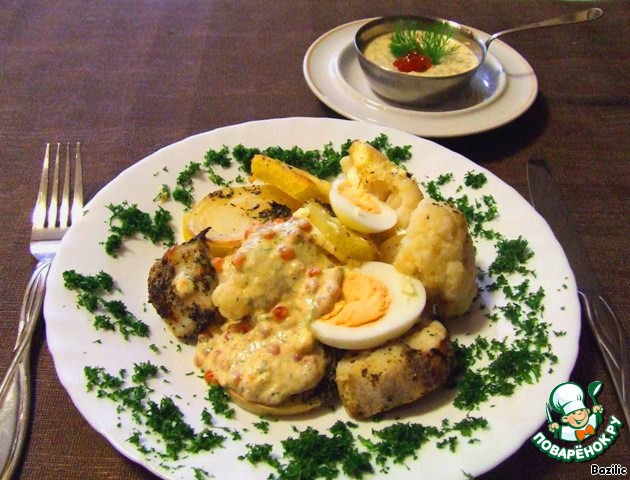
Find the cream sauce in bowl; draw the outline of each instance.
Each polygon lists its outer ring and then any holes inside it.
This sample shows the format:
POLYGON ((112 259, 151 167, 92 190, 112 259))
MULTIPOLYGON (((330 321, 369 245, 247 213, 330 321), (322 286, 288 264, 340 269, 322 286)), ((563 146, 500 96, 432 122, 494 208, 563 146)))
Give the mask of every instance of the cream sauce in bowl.
POLYGON ((390 51, 390 44, 393 33, 385 33, 375 38, 368 43, 363 53, 367 59, 380 66, 389 70, 399 73, 405 73, 411 75, 430 77, 440 77, 460 74, 471 70, 479 65, 479 60, 475 53, 463 43, 455 39, 448 39, 447 43, 447 47, 454 46, 455 48, 452 54, 445 57, 441 63, 435 65, 423 72, 401 72, 393 65, 396 58, 390 51))

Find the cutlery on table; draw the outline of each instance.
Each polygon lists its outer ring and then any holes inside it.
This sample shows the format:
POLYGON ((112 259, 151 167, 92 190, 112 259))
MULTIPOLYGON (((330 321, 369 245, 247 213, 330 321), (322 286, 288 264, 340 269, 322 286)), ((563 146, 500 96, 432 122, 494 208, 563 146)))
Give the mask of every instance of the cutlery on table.
POLYGON ((628 339, 618 318, 604 295, 603 290, 588 260, 586 252, 577 235, 577 231, 562 205, 551 175, 550 168, 544 160, 532 159, 527 164, 527 174, 530 196, 534 207, 546 220, 565 252, 575 276, 583 312, 589 323, 605 361, 620 400, 627 425, 630 420, 630 348, 628 339))
POLYGON ((2 437, 0 444, 0 479, 10 478, 20 456, 29 420, 30 404, 30 387, 28 354, 34 330, 41 312, 48 272, 55 255, 59 249, 62 238, 72 223, 81 215, 83 207, 82 170, 80 143, 76 143, 75 149, 74 182, 72 189, 70 184, 71 166, 71 144, 62 145, 58 142, 51 175, 51 144, 46 145, 38 195, 32 218, 32 226, 30 246, 31 253, 37 260, 37 265, 29 282, 24 296, 18 330, 18 335, 11 362, 0 384, 0 430, 2 437), (65 151, 64 172, 60 167, 61 150, 65 151), (63 182, 60 199, 60 181, 63 182))

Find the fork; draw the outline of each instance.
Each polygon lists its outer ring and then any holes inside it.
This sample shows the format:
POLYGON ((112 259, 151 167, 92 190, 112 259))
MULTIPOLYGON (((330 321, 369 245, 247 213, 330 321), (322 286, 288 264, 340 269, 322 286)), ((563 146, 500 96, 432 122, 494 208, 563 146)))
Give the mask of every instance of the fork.
POLYGON ((81 145, 77 142, 75 148, 75 157, 73 195, 70 199, 71 146, 68 142, 64 148, 57 142, 51 178, 50 168, 52 148, 50 143, 46 144, 38 195, 32 217, 32 226, 30 246, 31 253, 37 260, 37 264, 27 286, 22 305, 17 339, 11 362, 0 384, 0 411, 3 422, 7 409, 15 408, 16 424, 12 426, 13 434, 13 442, 3 439, 4 447, 0 448, 0 454, 5 454, 5 463, 0 472, 3 478, 8 478, 20 454, 28 419, 29 386, 28 363, 25 353, 29 349, 37 321, 40 315, 44 296, 46 279, 52 262, 59 249, 62 238, 68 229, 79 217, 83 209, 83 199, 81 145), (64 173, 60 172, 60 158, 63 149, 65 153, 64 173), (9 398, 11 393, 20 393, 19 398, 9 398), (59 198, 61 177, 63 180, 61 198, 59 198))

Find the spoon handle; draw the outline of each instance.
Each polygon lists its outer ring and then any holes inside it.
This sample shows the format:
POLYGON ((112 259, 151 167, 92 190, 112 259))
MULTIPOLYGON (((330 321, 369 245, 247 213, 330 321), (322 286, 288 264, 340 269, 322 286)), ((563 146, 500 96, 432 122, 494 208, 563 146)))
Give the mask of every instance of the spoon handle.
POLYGON ((580 11, 566 15, 521 26, 503 30, 493 34, 486 40, 485 44, 486 50, 487 50, 491 42, 502 35, 519 31, 552 26, 577 23, 594 20, 600 17, 604 12, 598 8, 590 8, 585 10, 580 11))

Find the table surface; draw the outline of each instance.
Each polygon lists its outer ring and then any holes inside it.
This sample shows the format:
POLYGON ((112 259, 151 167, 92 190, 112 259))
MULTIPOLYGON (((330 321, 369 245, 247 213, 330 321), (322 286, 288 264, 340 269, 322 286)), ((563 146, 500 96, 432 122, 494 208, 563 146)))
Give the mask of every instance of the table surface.
MULTIPOLYGON (((388 0, 306 1, 153 0, 93 2, 74 0, 4 2, 0 15, 0 373, 4 372, 11 356, 24 289, 35 263, 28 251, 31 215, 45 141, 83 141, 86 201, 124 169, 162 147, 196 133, 252 120, 298 116, 340 118, 311 93, 302 74, 302 61, 309 46, 319 36, 338 25, 358 19, 407 12, 444 17, 491 32, 592 6, 602 7, 605 15, 596 22, 514 34, 503 39, 527 59, 537 74, 540 92, 530 109, 512 123, 482 134, 434 141, 487 168, 527 198, 526 161, 534 155, 549 159, 563 200, 572 215, 593 267, 625 328, 629 332, 630 264, 628 259, 630 163, 630 99, 629 64, 630 45, 622 39, 630 20, 630 3, 475 0, 471 2, 403 0, 394 7, 388 0)), ((154 475, 122 456, 81 417, 56 377, 42 322, 37 329, 31 354, 33 411, 26 447, 17 472, 17 478, 110 479, 150 479, 154 475)), ((564 464, 543 455, 528 441, 514 455, 481 478, 523 478, 569 479, 590 477, 591 462, 564 464)), ((606 385, 599 399, 608 411, 622 418, 622 410, 592 335, 584 322, 579 357, 571 379, 584 386, 596 378, 606 385)), ((596 462, 602 465, 618 464, 630 468, 630 434, 626 425, 614 445, 596 462)))

